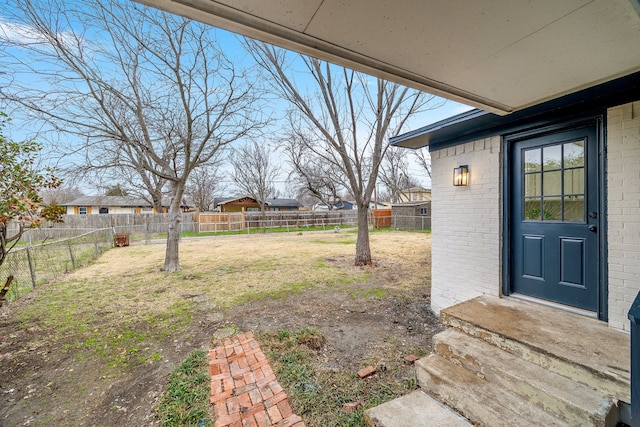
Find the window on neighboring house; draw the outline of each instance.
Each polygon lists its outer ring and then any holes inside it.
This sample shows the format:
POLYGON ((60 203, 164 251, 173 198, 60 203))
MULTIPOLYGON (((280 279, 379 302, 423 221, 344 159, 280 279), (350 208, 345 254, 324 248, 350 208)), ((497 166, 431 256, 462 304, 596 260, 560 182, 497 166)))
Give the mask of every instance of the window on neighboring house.
POLYGON ((276 207, 272 208, 270 208, 270 210, 275 211, 280 211, 280 208, 276 207))
POLYGON ((107 207, 100 207, 99 210, 99 214, 108 214, 109 212, 109 208, 107 207))
POLYGON ((249 207, 245 210, 248 212, 259 212, 260 209, 255 207, 249 207))
POLYGON ((79 206, 78 209, 78 214, 81 215, 87 215, 88 213, 88 208, 85 206, 79 206))
POLYGON ((142 207, 141 210, 141 212, 153 212, 153 207, 142 207))
POLYGON ((416 201, 416 194, 414 193, 411 194, 411 199, 412 201, 416 201))
POLYGON ((419 195, 419 200, 422 201, 424 200, 424 195, 425 194, 421 193, 419 195))
POLYGON ((420 208, 420 215, 424 216, 428 215, 428 208, 420 208))

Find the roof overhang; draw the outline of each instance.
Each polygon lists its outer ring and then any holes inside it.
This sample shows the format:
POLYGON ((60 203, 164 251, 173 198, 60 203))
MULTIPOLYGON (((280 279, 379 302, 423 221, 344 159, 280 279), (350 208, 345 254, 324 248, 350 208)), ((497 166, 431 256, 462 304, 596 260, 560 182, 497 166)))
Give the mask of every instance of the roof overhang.
POLYGON ((488 1, 414 0, 271 0, 137 0, 156 7, 244 35, 317 57, 502 115, 516 111, 626 75, 640 70, 640 0, 492 0, 488 1))
POLYGON ((607 108, 635 101, 640 100, 640 71, 633 74, 546 102, 503 116, 476 109, 440 121, 389 139, 392 145, 414 149, 428 146, 431 151, 489 137, 521 131, 530 128, 535 128, 574 119, 579 119, 590 116, 604 116, 607 108))

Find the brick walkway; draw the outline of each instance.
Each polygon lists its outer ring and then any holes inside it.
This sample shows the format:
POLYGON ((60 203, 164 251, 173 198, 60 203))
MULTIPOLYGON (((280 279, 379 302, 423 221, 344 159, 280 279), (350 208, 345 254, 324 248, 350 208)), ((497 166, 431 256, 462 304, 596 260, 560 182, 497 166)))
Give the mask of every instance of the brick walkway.
POLYGON ((216 418, 214 427, 305 427, 302 419, 293 413, 284 391, 277 381, 275 375, 252 333, 248 332, 214 343, 214 347, 210 352, 211 396, 210 401, 214 406, 216 418))

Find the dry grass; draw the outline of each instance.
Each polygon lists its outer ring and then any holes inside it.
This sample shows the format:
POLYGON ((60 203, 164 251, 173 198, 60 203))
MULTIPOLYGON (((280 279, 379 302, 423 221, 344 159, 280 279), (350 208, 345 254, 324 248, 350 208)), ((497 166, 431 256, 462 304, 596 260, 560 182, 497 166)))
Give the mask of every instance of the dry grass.
MULTIPOLYGON (((190 295, 205 295, 219 307, 228 307, 236 303, 263 296, 276 296, 308 286, 338 286, 360 281, 369 277, 368 269, 350 267, 355 251, 355 233, 323 233, 237 236, 198 240, 183 240, 180 255, 182 270, 170 276, 160 271, 164 255, 164 245, 133 246, 115 249, 105 254, 94 264, 71 275, 68 282, 88 283, 103 289, 101 305, 103 309, 138 313, 167 311, 177 300, 190 295)), ((374 259, 384 259, 379 265, 383 270, 389 262, 405 264, 408 270, 423 268, 429 240, 426 234, 395 232, 372 233, 371 243, 374 259)), ((405 285, 410 287, 414 284, 409 280, 405 285)), ((420 279, 419 275, 413 275, 415 281, 420 279)))
MULTIPOLYGON (((240 303, 265 298, 276 299, 309 289, 346 292, 354 298, 380 298, 390 294, 428 286, 430 235, 422 233, 384 231, 371 233, 371 246, 376 268, 353 267, 356 233, 349 231, 329 232, 231 236, 183 240, 180 247, 181 271, 170 275, 160 271, 166 249, 164 244, 139 245, 109 250, 90 265, 71 273, 56 283, 37 289, 25 299, 13 304, 6 318, 7 332, 15 336, 16 352, 25 347, 43 349, 43 354, 61 355, 57 365, 46 367, 48 382, 62 383, 62 373, 74 371, 74 384, 81 385, 58 390, 55 399, 34 394, 29 402, 55 415, 59 408, 72 408, 64 417, 78 421, 90 413, 83 401, 87 388, 93 387, 96 394, 121 381, 135 381, 132 372, 149 372, 175 358, 178 350, 206 346, 214 330, 206 326, 216 322, 207 318, 222 318, 223 313, 240 303), (93 367, 79 374, 76 364, 93 367), (19 325, 20 332, 8 331, 12 324, 19 325)), ((22 381, 24 373, 15 370, 15 381, 22 381)), ((152 387, 159 379, 149 379, 144 387, 152 387)))

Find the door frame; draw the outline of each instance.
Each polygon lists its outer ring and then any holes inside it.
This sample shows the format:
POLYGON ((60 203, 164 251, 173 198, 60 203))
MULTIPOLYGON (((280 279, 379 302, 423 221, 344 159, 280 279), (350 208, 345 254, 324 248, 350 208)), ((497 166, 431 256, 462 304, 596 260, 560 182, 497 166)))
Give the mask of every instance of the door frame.
POLYGON ((605 117, 607 116, 603 113, 597 115, 559 122, 502 135, 502 278, 502 295, 507 296, 511 294, 511 279, 513 272, 512 243, 512 184, 515 172, 511 168, 514 144, 518 141, 589 126, 594 126, 597 137, 597 183, 598 189, 596 193, 599 212, 598 221, 598 242, 600 250, 598 260, 598 307, 597 316, 600 321, 608 321, 608 271, 607 222, 606 150, 605 117))

